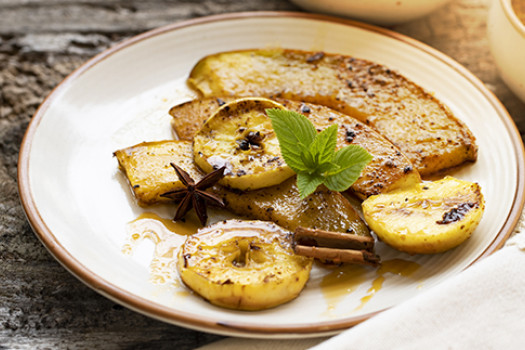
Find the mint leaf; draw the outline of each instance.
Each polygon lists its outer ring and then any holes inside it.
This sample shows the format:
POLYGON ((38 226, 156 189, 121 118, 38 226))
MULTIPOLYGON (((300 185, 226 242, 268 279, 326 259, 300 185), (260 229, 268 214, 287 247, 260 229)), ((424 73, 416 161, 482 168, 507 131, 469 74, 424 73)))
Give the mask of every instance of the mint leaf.
POLYGON ((282 156, 289 167, 297 173, 297 184, 302 200, 314 192, 319 185, 324 184, 331 190, 340 192, 348 189, 358 178, 363 169, 373 157, 364 149, 356 145, 349 145, 336 152, 338 125, 332 125, 318 133, 312 123, 302 114, 292 111, 277 109, 267 109, 266 113, 270 118, 280 146, 282 156))
POLYGON ((306 172, 301 172, 297 174, 297 184, 300 194, 301 199, 304 199, 315 191, 319 185, 323 183, 324 177, 320 175, 316 174, 310 174, 306 172))
POLYGON ((304 166, 304 170, 302 171, 308 171, 306 172, 312 173, 316 172, 317 168, 317 161, 314 154, 309 151, 311 150, 307 149, 301 153, 300 160, 304 166))
POLYGON ((317 132, 312 123, 304 116, 298 113, 291 111, 274 108, 275 109, 267 109, 266 113, 272 121, 272 125, 280 145, 282 157, 291 169, 298 172, 307 170, 304 163, 301 159, 301 155, 308 152, 308 148, 316 136, 317 132))
POLYGON ((337 151, 332 161, 337 166, 325 176, 324 184, 331 190, 341 192, 347 190, 358 178, 364 168, 373 158, 364 148, 356 145, 349 145, 337 151))
POLYGON ((336 145, 337 141, 337 132, 338 126, 334 124, 317 134, 314 140, 311 144, 309 148, 310 153, 315 157, 317 165, 320 165, 326 163, 330 163, 334 155, 336 145))

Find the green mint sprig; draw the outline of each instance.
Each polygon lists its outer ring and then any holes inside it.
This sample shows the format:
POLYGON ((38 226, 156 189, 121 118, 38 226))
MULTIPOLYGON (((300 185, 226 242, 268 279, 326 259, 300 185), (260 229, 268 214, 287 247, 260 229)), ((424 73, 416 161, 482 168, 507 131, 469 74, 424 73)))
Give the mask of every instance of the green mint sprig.
POLYGON ((364 167, 371 161, 372 157, 363 147, 355 145, 349 145, 336 151, 338 125, 334 124, 318 133, 311 121, 301 114, 293 111, 274 108, 265 110, 270 118, 279 143, 282 155, 287 165, 297 173, 297 184, 302 200, 314 192, 319 185, 324 184, 328 189, 339 192, 347 190, 358 178, 364 167))

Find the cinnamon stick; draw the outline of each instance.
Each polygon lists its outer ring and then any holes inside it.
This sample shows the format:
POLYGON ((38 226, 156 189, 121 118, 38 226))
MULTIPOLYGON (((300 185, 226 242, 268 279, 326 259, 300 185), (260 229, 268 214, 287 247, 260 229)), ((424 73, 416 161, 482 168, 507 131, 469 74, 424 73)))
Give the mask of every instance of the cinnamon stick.
POLYGON ((373 237, 356 235, 347 233, 333 232, 302 227, 298 227, 294 233, 294 250, 296 254, 316 258, 324 262, 336 264, 345 263, 351 263, 375 266, 380 264, 380 257, 374 253, 374 241, 373 237))
POLYGON ((294 233, 294 239, 297 244, 301 245, 322 247, 346 249, 372 250, 374 246, 374 241, 373 237, 346 233, 335 232, 313 229, 302 227, 298 227, 294 233))
POLYGON ((380 257, 373 253, 365 250, 342 249, 338 249, 322 247, 308 246, 296 245, 294 248, 295 253, 304 256, 316 258, 328 263, 338 264, 343 263, 349 263, 377 266, 380 264, 380 257))

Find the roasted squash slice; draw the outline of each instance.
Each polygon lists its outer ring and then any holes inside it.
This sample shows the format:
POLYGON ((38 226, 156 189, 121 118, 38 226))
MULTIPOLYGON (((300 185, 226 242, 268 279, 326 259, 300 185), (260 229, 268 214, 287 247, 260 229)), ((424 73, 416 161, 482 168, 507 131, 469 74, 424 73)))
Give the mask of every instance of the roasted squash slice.
MULTIPOLYGON (((207 190, 221 197, 225 202, 226 208, 235 214, 256 220, 273 221, 282 227, 292 231, 299 226, 337 232, 349 232, 366 236, 370 235, 367 227, 347 199, 338 192, 333 192, 321 187, 306 199, 302 200, 295 183, 295 176, 281 184, 258 190, 246 192, 228 189, 222 186, 215 186, 207 190)), ((140 205, 148 205, 169 200, 160 195, 182 186, 169 162, 175 162, 191 175, 196 182, 204 176, 193 161, 192 143, 188 141, 171 140, 148 143, 144 143, 115 152, 119 161, 121 169, 127 177, 130 186, 140 205)))
MULTIPOLYGON (((363 199, 369 196, 411 186, 421 181, 419 174, 413 167, 408 158, 387 140, 366 125, 351 117, 324 106, 288 100, 278 100, 278 102, 288 109, 302 114, 309 118, 316 127, 321 130, 335 123, 339 125, 337 149, 350 144, 359 145, 366 149, 373 157, 372 161, 365 167, 357 181, 351 186, 351 190, 359 197, 363 199)), ((215 111, 220 106, 234 100, 234 98, 205 98, 191 101, 172 107, 169 113, 173 116, 172 125, 179 138, 191 141, 203 124, 215 111)))
POLYGON ((195 165, 192 156, 193 148, 191 142, 167 141, 156 141, 152 142, 144 142, 131 147, 115 151, 114 153, 119 163, 120 168, 126 176, 135 197, 140 206, 146 206, 161 202, 169 201, 169 199, 161 196, 161 194, 180 188, 184 187, 178 178, 174 170, 170 165, 171 162, 175 163, 188 173, 195 181, 199 181, 204 175, 195 165))
POLYGON ((365 60, 342 55, 283 49, 261 49, 219 53, 205 57, 198 62, 190 73, 188 84, 204 97, 259 96, 298 100, 327 106, 354 117, 377 131, 403 152, 410 160, 421 175, 426 176, 477 158, 477 149, 474 137, 467 127, 454 116, 451 111, 430 93, 398 73, 382 65, 365 60))

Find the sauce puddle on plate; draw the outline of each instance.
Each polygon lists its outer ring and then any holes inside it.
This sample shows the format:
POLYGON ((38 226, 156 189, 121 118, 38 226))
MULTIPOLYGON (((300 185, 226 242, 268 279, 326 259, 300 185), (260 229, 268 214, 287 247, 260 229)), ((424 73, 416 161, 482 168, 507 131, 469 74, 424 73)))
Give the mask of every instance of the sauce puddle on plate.
MULTIPOLYGON (((178 274, 176 266, 178 251, 188 236, 197 232, 200 227, 200 223, 196 215, 188 215, 187 220, 178 222, 163 218, 154 213, 143 213, 134 220, 128 223, 127 228, 128 239, 122 248, 122 252, 127 255, 132 255, 139 244, 144 240, 150 240, 154 245, 154 255, 149 265, 150 273, 150 281, 155 284, 164 285, 170 285, 177 288, 176 295, 186 295, 191 294, 185 287, 182 291, 179 287, 183 286, 178 274)), ((322 278, 320 285, 321 291, 328 306, 327 312, 330 316, 339 303, 348 295, 354 292, 362 285, 370 280, 371 268, 358 265, 345 265, 334 268, 322 278)), ((352 312, 359 310, 365 306, 382 287, 388 273, 404 277, 410 277, 421 267, 418 263, 401 259, 390 259, 382 262, 381 266, 374 272, 376 276, 371 283, 366 295, 360 299, 360 303, 352 312)))
POLYGON ((334 269, 323 278, 320 284, 322 293, 328 305, 327 311, 330 312, 334 310, 339 302, 347 295, 355 291, 359 286, 367 281, 367 273, 369 272, 369 268, 357 265, 344 265, 334 269))
MULTIPOLYGON (((131 255, 138 245, 145 239, 149 240, 155 245, 154 256, 150 264, 150 281, 155 284, 170 284, 177 287, 181 286, 176 267, 177 255, 180 247, 185 241, 187 236, 196 233, 200 226, 200 224, 196 216, 188 215, 188 219, 184 222, 174 222, 169 219, 165 219, 153 213, 143 213, 136 219, 128 223, 127 227, 128 239, 127 243, 123 246, 122 251, 124 254, 131 255)), ((183 294, 188 294, 188 292, 179 292, 183 294)))
MULTIPOLYGON (((322 293, 328 306, 327 313, 329 314, 334 311, 340 301, 349 294, 353 292, 360 286, 369 280, 368 274, 371 272, 370 268, 357 265, 344 265, 334 269, 323 278, 320 284, 322 293)), ((400 259, 390 259, 382 262, 381 266, 374 272, 376 276, 368 290, 366 295, 360 299, 360 303, 353 311, 357 311, 363 308, 373 297, 376 293, 380 291, 386 278, 385 275, 388 273, 404 277, 410 277, 420 268, 419 264, 411 261, 400 259)))

